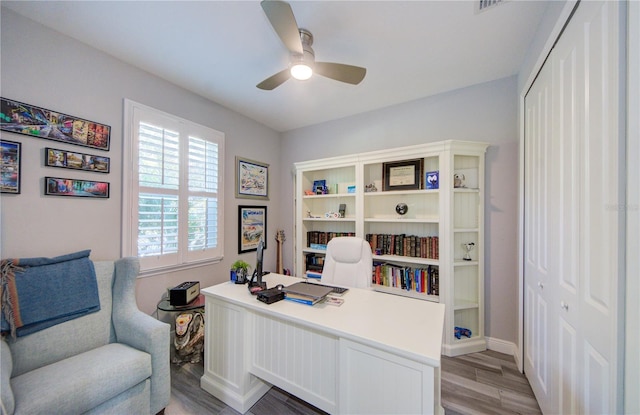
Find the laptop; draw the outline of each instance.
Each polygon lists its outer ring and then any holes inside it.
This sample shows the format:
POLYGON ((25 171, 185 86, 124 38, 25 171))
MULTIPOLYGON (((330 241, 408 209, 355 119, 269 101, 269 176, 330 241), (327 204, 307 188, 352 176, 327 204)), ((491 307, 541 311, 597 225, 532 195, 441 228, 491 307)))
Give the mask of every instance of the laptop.
POLYGON ((294 294, 309 297, 314 299, 318 299, 323 298, 328 294, 332 292, 332 287, 328 287, 312 284, 302 282, 298 282, 281 289, 287 294, 294 294))

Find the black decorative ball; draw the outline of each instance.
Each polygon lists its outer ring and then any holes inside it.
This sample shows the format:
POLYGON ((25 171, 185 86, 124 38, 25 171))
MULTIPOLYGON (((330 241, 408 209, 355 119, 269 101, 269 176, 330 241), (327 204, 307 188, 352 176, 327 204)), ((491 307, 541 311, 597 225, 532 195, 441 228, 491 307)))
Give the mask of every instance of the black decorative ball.
POLYGON ((403 203, 398 203, 395 208, 396 212, 401 215, 407 214, 408 208, 407 204, 403 203))

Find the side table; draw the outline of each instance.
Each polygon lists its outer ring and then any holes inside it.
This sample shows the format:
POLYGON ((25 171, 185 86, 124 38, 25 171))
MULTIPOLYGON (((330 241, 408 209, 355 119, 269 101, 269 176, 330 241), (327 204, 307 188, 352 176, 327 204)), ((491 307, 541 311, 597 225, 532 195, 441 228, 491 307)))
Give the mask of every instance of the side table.
POLYGON ((171 305, 168 297, 163 298, 157 305, 157 310, 156 312, 158 319, 171 323, 173 333, 172 340, 174 347, 171 348, 171 361, 178 364, 187 362, 196 363, 200 361, 204 347, 204 317, 205 297, 201 294, 191 302, 183 306, 175 306, 171 305), (168 322, 160 316, 160 311, 167 313, 170 317, 168 322))

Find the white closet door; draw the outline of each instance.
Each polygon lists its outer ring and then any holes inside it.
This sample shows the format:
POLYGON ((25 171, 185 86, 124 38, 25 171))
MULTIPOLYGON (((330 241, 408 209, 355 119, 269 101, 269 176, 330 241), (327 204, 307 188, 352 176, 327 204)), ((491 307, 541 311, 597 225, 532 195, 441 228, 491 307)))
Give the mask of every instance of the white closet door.
POLYGON ((551 382, 556 361, 554 353, 549 353, 552 346, 550 334, 556 331, 554 327, 557 323, 551 316, 552 312, 551 308, 556 301, 552 286, 553 270, 551 270, 549 261, 557 250, 557 240, 550 225, 549 214, 556 203, 553 187, 557 181, 554 170, 557 165, 552 158, 552 91, 551 65, 545 65, 539 74, 536 82, 526 96, 525 105, 526 136, 525 163, 525 221, 524 262, 525 276, 524 368, 543 412, 550 412, 550 403, 557 399, 553 396, 555 390, 551 382))
POLYGON ((544 413, 577 414, 618 413, 621 404, 618 394, 618 321, 619 309, 617 291, 620 258, 619 249, 619 169, 624 160, 619 155, 618 82, 620 35, 618 2, 582 2, 555 47, 525 101, 526 113, 551 109, 550 133, 539 134, 541 121, 532 116, 525 120, 525 245, 525 371, 544 413), (545 99, 543 106, 539 98, 544 90, 545 99))

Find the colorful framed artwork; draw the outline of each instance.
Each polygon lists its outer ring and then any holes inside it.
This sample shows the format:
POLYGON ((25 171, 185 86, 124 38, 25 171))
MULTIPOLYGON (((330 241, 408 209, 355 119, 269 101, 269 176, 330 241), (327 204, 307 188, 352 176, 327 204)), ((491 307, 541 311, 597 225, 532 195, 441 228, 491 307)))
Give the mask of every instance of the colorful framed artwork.
POLYGON ((1 161, 0 170, 0 193, 20 194, 21 172, 21 143, 5 140, 0 140, 1 161))
POLYGON ((258 199, 269 200, 268 193, 268 187, 269 183, 268 176, 269 165, 264 163, 238 157, 236 157, 236 198, 258 199))
POLYGON ((57 149, 50 148, 46 147, 45 150, 45 165, 49 167, 56 167, 104 173, 110 173, 110 158, 108 157, 87 154, 57 149))
POLYGON ((422 173, 423 165, 423 159, 415 159, 396 162, 391 162, 383 163, 383 191, 404 190, 416 190, 421 188, 422 173))
POLYGON ((4 98, 0 98, 0 130, 82 146, 108 151, 110 144, 110 126, 46 109, 4 98))
POLYGON ((109 190, 110 186, 108 182, 104 182, 63 178, 49 177, 45 177, 45 181, 44 194, 54 196, 88 197, 93 198, 109 198, 109 190))
POLYGON ((266 235, 267 229, 267 206, 246 206, 240 205, 238 208, 238 254, 252 251, 256 251, 261 238, 263 239, 264 249, 268 248, 266 235))

